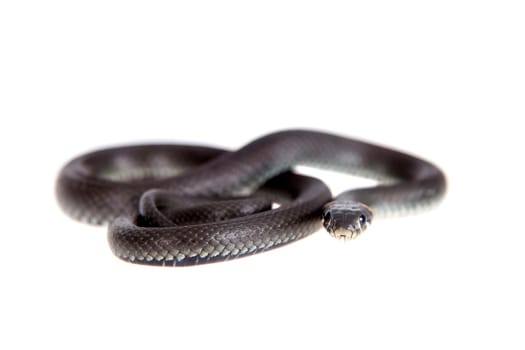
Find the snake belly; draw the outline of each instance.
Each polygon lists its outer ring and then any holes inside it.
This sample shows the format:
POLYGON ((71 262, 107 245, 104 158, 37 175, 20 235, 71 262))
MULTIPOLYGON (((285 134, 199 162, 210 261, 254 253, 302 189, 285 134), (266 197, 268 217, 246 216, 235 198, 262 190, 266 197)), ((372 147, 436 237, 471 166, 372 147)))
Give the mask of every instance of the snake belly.
POLYGON ((75 219, 94 224, 108 224, 108 240, 113 253, 121 259, 135 263, 170 266, 191 265, 221 261, 257 253, 295 241, 319 230, 322 225, 322 207, 330 201, 353 201, 366 204, 379 217, 410 213, 433 206, 441 200, 446 190, 446 181, 443 172, 431 163, 413 156, 373 144, 320 132, 304 130, 287 130, 266 135, 233 152, 209 147, 162 144, 138 145, 110 148, 92 152, 73 159, 62 168, 57 179, 56 192, 58 202, 64 212, 75 219), (334 197, 325 183, 318 179, 297 174, 291 170, 299 164, 377 179, 378 185, 370 187, 348 190, 334 197))

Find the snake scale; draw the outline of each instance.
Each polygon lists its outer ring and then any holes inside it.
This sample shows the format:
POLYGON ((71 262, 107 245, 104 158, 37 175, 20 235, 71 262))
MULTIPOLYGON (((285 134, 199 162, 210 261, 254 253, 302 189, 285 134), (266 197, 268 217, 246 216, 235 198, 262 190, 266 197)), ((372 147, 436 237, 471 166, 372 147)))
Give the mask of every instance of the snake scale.
POLYGON ((410 155, 372 144, 326 133, 304 130, 286 130, 264 136, 235 151, 191 145, 152 144, 108 148, 82 155, 72 160, 61 169, 56 182, 56 193, 59 205, 70 217, 93 224, 108 224, 108 240, 113 253, 119 258, 134 263, 169 266, 191 265, 221 261, 257 253, 295 241, 319 230, 323 225, 333 237, 345 239, 354 238, 366 229, 375 217, 403 214, 431 207, 443 198, 446 188, 446 180, 442 171, 433 164, 410 155), (348 190, 334 197, 327 186, 319 179, 293 173, 293 167, 304 165, 376 179, 377 186, 348 190))

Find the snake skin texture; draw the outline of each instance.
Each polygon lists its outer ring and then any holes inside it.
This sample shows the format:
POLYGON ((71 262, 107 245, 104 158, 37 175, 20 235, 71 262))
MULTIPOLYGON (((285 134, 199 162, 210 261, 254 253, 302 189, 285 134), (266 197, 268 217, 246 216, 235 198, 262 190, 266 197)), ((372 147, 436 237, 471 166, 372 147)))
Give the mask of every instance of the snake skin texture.
POLYGON ((433 206, 441 200, 446 190, 446 180, 441 170, 431 163, 409 155, 372 144, 320 132, 301 130, 289 130, 266 135, 233 152, 207 147, 163 144, 126 146, 95 151, 75 158, 65 165, 60 172, 56 184, 57 199, 64 212, 75 219, 94 224, 109 224, 108 239, 111 249, 118 258, 135 263, 169 266, 191 265, 221 261, 257 253, 295 241, 319 230, 323 222, 322 207, 329 202, 360 202, 373 209, 375 217, 404 214, 433 206), (378 179, 378 186, 350 190, 333 197, 326 185, 318 179, 292 173, 296 165, 305 165, 378 179))

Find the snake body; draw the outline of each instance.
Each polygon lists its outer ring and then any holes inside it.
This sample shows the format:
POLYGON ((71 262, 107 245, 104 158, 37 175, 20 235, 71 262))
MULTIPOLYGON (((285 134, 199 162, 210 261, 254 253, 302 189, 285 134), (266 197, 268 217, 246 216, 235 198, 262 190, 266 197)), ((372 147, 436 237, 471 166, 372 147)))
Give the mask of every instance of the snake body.
POLYGON ((163 144, 127 146, 100 150, 77 157, 63 167, 57 179, 56 192, 59 204, 66 213, 76 219, 95 224, 109 224, 108 241, 115 255, 129 262, 157 265, 179 266, 213 262, 249 255, 292 242, 319 230, 323 224, 332 235, 346 238, 358 235, 369 225, 373 217, 394 215, 421 210, 439 202, 445 193, 446 180, 441 170, 427 161, 396 151, 368 143, 320 132, 301 130, 289 130, 266 135, 233 152, 209 147, 163 144), (350 190, 333 197, 328 187, 318 179, 297 174, 292 171, 296 165, 305 165, 378 179, 377 186, 350 190))

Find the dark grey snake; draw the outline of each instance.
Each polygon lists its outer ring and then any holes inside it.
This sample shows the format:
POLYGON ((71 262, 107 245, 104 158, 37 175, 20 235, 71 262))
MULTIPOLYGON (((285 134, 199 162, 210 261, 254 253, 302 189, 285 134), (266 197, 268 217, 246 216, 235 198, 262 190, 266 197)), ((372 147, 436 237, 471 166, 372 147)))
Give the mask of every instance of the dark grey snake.
POLYGON ((299 130, 289 130, 264 136, 233 152, 207 147, 176 145, 137 145, 100 150, 75 158, 63 167, 57 179, 56 190, 58 201, 63 210, 73 218, 95 224, 109 224, 108 240, 112 251, 120 258, 134 263, 175 266, 215 262, 257 253, 295 241, 319 230, 322 224, 332 236, 339 238, 353 238, 366 229, 374 216, 402 214, 428 207, 440 201, 446 190, 446 181, 443 173, 433 164, 409 155, 367 143, 319 132, 299 130), (297 165, 313 166, 378 179, 378 186, 350 190, 333 197, 326 185, 318 179, 293 173, 292 168, 297 165))

